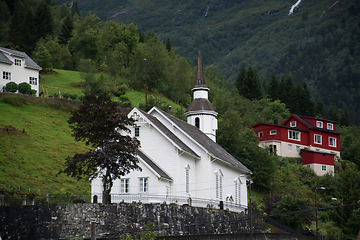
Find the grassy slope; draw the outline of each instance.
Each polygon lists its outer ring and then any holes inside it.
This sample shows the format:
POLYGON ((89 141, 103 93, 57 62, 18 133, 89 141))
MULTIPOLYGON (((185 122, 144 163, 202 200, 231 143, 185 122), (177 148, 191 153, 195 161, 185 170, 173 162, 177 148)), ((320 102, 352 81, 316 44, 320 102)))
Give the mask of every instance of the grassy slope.
POLYGON ((0 131, 0 186, 20 186, 33 191, 37 191, 53 193, 90 193, 90 186, 85 180, 77 181, 63 174, 58 176, 55 175, 64 167, 65 158, 76 153, 84 152, 86 148, 84 144, 75 142, 68 127, 67 120, 71 113, 56 110, 40 104, 30 103, 24 106, 18 107, 8 104, 0 102, 0 126, 10 125, 20 130, 25 129, 25 134, 21 132, 8 132, 0 131))
MULTIPOLYGON (((19 186, 38 192, 40 188, 42 193, 48 192, 86 194, 90 194, 90 185, 85 181, 77 181, 63 174, 56 176, 59 171, 64 168, 63 164, 67 156, 86 151, 85 144, 75 142, 72 136, 67 121, 70 115, 70 111, 58 111, 43 102, 53 101, 52 99, 44 98, 39 98, 25 104, 25 106, 17 107, 0 101, 0 128, 10 125, 21 131, 25 129, 25 135, 21 132, 10 132, 0 131, 0 187, 19 186)), ((60 87, 61 93, 75 93, 79 96, 82 95, 81 89, 72 83, 81 81, 79 72, 60 70, 56 70, 56 73, 41 75, 40 82, 40 89, 44 86, 60 87)), ((144 102, 144 91, 129 90, 126 94, 132 102, 134 106, 138 106, 140 102, 144 102)), ((164 100, 175 109, 181 107, 154 92, 147 95, 152 95, 160 99, 164 100)), ((58 90, 47 88, 50 95, 58 90)))

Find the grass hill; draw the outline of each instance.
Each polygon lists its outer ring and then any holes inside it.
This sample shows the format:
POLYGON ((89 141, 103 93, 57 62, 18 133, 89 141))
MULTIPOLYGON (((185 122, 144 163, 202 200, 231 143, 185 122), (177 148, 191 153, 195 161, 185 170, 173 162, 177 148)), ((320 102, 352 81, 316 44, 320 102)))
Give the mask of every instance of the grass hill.
MULTIPOLYGON (((76 107, 66 102, 62 103, 52 98, 42 97, 37 98, 33 97, 8 94, 2 94, 0 100, 0 191, 5 189, 22 187, 23 191, 27 192, 44 194, 48 193, 57 194, 63 194, 67 193, 76 194, 90 194, 90 185, 86 180, 78 181, 63 174, 57 176, 57 173, 64 168, 65 157, 86 151, 86 147, 83 143, 75 142, 73 138, 67 121, 70 116, 70 111, 76 107)), ((67 93, 79 96, 83 94, 79 83, 81 82, 80 73, 73 71, 57 70, 50 74, 42 74, 40 80, 40 89, 44 86, 56 87, 60 89, 61 94, 67 93)), ((132 102, 134 106, 138 106, 140 102, 144 102, 144 92, 130 90, 126 94, 132 102)), ((149 95, 163 100, 167 105, 171 105, 175 109, 180 107, 169 100, 155 93, 149 93, 149 95)), ((49 96, 58 93, 58 89, 48 88, 49 96)))

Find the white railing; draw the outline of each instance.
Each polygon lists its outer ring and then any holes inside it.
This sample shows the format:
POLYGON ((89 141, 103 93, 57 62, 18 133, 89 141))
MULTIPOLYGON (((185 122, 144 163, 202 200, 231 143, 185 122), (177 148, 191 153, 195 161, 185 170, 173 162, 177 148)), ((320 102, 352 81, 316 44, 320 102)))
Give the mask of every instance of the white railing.
MULTIPOLYGON (((119 203, 123 202, 128 203, 133 203, 133 202, 149 204, 166 204, 187 205, 197 207, 209 208, 220 209, 220 201, 218 200, 197 198, 174 196, 153 195, 147 194, 111 194, 111 203, 119 203)), ((228 201, 223 201, 223 209, 228 210, 234 212, 242 212, 246 213, 247 209, 247 205, 238 204, 228 201)), ((96 194, 92 194, 92 202, 94 202, 94 196, 97 195, 97 203, 102 203, 102 194, 96 194)))

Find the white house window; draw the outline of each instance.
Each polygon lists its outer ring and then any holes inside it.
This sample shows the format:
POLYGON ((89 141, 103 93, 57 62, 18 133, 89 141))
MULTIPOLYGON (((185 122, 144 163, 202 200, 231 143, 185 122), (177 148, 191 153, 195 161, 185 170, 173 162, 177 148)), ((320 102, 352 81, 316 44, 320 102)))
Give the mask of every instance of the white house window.
POLYGON ((322 170, 325 171, 326 171, 326 166, 322 166, 322 170))
POLYGON ((19 59, 15 59, 15 65, 17 66, 21 66, 21 60, 19 59))
POLYGON ((322 144, 322 136, 317 134, 314 134, 314 143, 318 144, 322 144))
POLYGON ((129 193, 129 179, 121 179, 120 189, 120 193, 124 194, 129 193))
POLYGON ((235 202, 236 204, 240 204, 241 202, 241 183, 239 179, 238 178, 235 182, 235 202))
POLYGON ((296 146, 296 152, 300 152, 300 146, 296 146))
POLYGON ((329 146, 336 147, 336 138, 330 137, 329 138, 329 146))
POLYGON ((135 137, 139 137, 139 132, 140 128, 138 127, 133 128, 135 129, 135 137))
POLYGON ((11 73, 9 72, 3 71, 3 80, 6 80, 11 81, 11 73))
POLYGON ((315 125, 319 128, 323 128, 323 122, 321 121, 317 121, 316 124, 318 125, 315 125))
POLYGON ((142 193, 148 192, 148 178, 139 178, 139 191, 142 193))
POLYGON ((294 140, 300 141, 300 132, 289 130, 288 133, 288 138, 294 140))
POLYGON ((200 128, 200 121, 199 117, 196 117, 195 120, 195 126, 198 128, 200 128))
POLYGON ((276 130, 270 130, 270 135, 275 135, 276 134, 276 130))
POLYGON ((189 193, 189 177, 190 167, 188 164, 185 168, 186 172, 186 193, 189 193))
POLYGON ((327 129, 332 130, 333 130, 333 124, 331 123, 327 123, 327 129))
POLYGON ((30 77, 29 80, 29 84, 32 85, 37 85, 37 78, 34 77, 30 77))
POLYGON ((291 123, 290 121, 290 127, 296 127, 296 121, 292 121, 291 123))
POLYGON ((259 132, 258 135, 259 137, 263 137, 263 132, 259 132))
POLYGON ((221 199, 222 199, 222 174, 220 170, 217 172, 216 173, 216 198, 221 199))

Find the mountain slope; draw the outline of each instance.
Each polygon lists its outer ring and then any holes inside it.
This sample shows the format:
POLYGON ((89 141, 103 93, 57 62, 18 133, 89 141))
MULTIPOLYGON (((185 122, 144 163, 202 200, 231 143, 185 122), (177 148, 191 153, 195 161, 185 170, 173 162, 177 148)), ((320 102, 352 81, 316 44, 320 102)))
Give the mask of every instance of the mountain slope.
MULTIPOLYGON (((104 0, 100 2, 85 0, 79 0, 79 6, 82 12, 92 11, 104 20, 112 20, 124 23, 134 23, 144 32, 154 31, 158 37, 165 42, 169 35, 175 52, 195 62, 198 49, 202 50, 204 65, 214 64, 230 83, 234 83, 241 63, 255 67, 262 79, 269 80, 273 71, 279 79, 281 75, 292 75, 296 84, 307 79, 314 101, 320 95, 325 103, 326 111, 333 105, 340 109, 346 105, 353 123, 360 124, 360 113, 356 110, 357 104, 360 100, 360 29, 360 3, 349 0, 341 0, 301 1, 289 16, 289 9, 298 2, 294 0, 265 0, 248 1, 244 0, 184 1, 142 1, 132 0, 124 1, 104 0)), ((57 0, 56 4, 61 4, 65 0, 57 0)))

